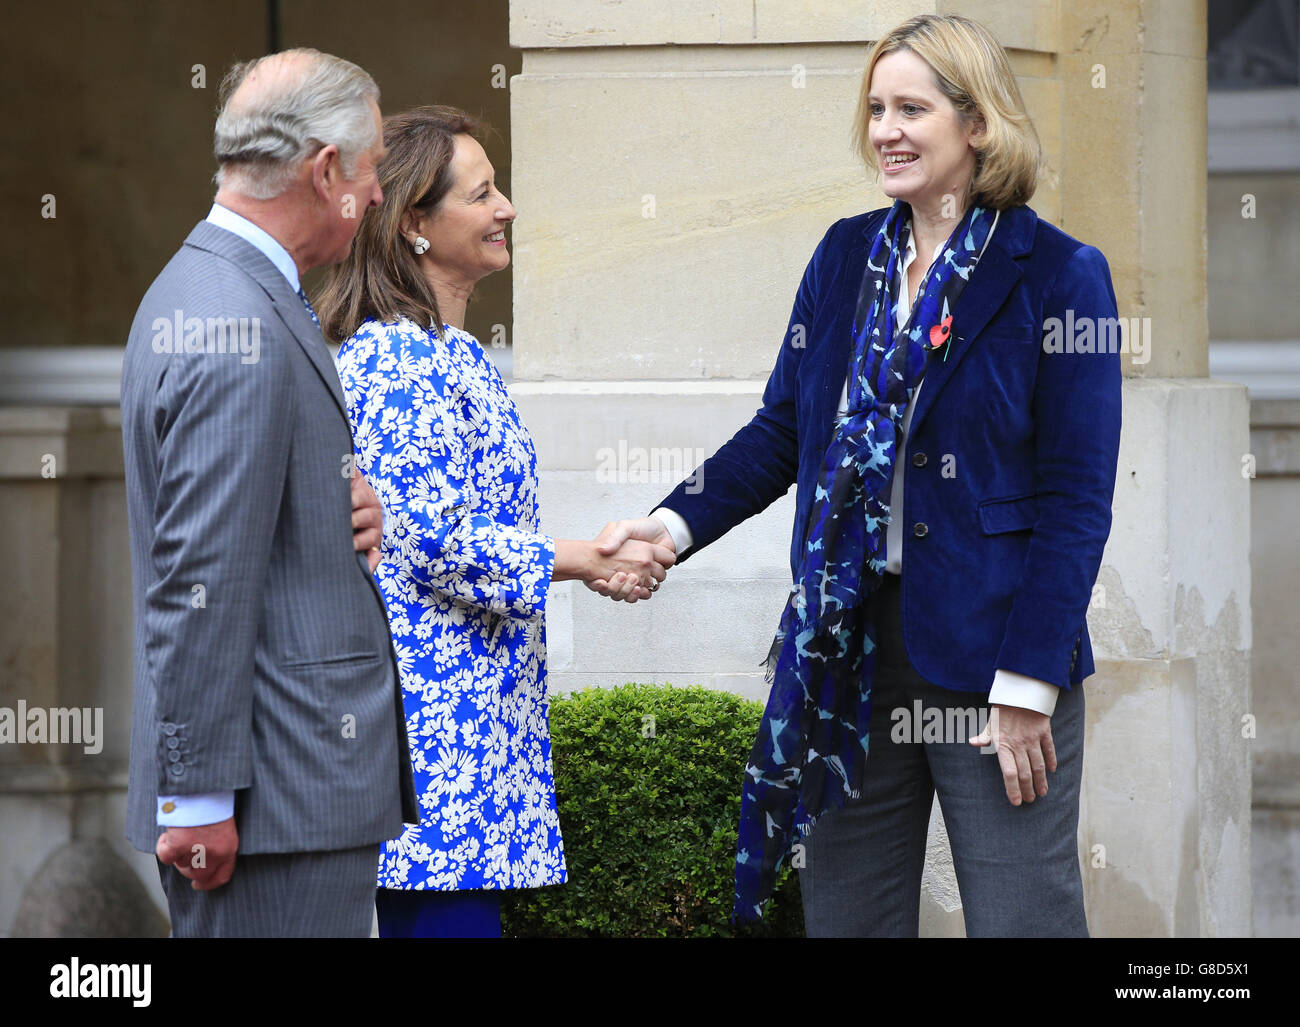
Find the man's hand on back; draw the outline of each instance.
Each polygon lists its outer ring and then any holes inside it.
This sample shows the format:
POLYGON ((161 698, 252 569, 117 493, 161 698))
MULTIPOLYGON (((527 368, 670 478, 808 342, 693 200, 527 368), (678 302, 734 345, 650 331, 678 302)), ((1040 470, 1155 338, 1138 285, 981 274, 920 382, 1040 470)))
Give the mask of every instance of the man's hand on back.
POLYGON ((381 561, 382 527, 382 507, 376 495, 364 478, 359 469, 354 468, 351 483, 352 509, 352 524, 354 535, 354 549, 359 552, 365 552, 372 574, 381 561))

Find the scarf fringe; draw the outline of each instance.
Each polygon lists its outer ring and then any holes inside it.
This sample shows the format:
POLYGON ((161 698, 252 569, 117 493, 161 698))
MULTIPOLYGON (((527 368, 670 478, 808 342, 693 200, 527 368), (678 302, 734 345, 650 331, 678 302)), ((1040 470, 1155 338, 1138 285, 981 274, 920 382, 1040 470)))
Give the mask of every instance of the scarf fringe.
POLYGON ((777 667, 786 636, 784 632, 778 631, 765 658, 759 665, 765 669, 764 678, 765 683, 769 686, 773 685, 777 667))

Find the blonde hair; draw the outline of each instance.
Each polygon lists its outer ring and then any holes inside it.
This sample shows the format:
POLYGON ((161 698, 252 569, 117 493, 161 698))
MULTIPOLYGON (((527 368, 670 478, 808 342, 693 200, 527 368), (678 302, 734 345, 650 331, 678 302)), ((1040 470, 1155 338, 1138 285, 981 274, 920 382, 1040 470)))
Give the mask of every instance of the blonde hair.
POLYGON ((966 205, 977 204, 999 210, 1027 203, 1037 186, 1042 166, 1042 149, 1003 48, 984 26, 958 15, 926 15, 915 16, 885 35, 873 46, 863 75, 854 128, 854 145, 869 169, 879 172, 878 158, 868 136, 872 109, 868 98, 874 67, 882 57, 906 49, 929 65, 938 86, 966 123, 981 116, 986 130, 971 143, 976 151, 976 167, 966 194, 966 205))

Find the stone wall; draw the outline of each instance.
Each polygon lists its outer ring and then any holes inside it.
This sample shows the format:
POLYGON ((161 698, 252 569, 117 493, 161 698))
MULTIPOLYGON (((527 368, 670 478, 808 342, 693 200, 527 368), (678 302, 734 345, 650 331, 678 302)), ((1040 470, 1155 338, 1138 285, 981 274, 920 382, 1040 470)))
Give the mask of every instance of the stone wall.
MULTIPOLYGON (((514 394, 539 445, 545 529, 557 535, 592 535, 608 518, 645 513, 684 475, 671 472, 687 453, 707 455, 752 415, 782 336, 802 268, 831 221, 884 203, 850 151, 851 118, 869 42, 913 13, 950 8, 944 3, 726 2, 618 5, 511 0, 511 40, 523 50, 522 73, 512 86, 516 200, 543 213, 516 232, 514 394)), ((1141 359, 1125 356, 1124 431, 1112 534, 1100 572, 1105 602, 1089 613, 1100 671, 1089 683, 1088 751, 1080 840, 1090 921, 1094 934, 1230 935, 1250 933, 1250 748, 1239 719, 1250 712, 1250 490, 1240 462, 1250 447, 1245 389, 1207 380, 1206 251, 1205 5, 1142 1, 965 3, 960 12, 984 21, 1005 44, 1046 151, 1050 174, 1032 203, 1044 217, 1107 254, 1123 318, 1149 318, 1151 346, 1141 359)), ((613 606, 572 585, 551 604, 552 679, 560 689, 638 679, 702 684, 765 697, 759 670, 786 595, 790 496, 674 571, 649 608, 613 606)), ((928 934, 960 933, 959 901, 936 810, 922 916, 928 934)))

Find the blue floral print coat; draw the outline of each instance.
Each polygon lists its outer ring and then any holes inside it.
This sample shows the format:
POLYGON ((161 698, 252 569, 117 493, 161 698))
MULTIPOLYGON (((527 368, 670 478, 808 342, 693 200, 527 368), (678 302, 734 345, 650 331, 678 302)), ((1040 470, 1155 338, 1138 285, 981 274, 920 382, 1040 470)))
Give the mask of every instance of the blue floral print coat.
POLYGON ((446 325, 443 337, 406 319, 393 322, 365 321, 335 357, 351 421, 357 463, 384 507, 383 559, 376 572, 398 657, 421 822, 382 846, 377 886, 398 889, 504 889, 560 884, 567 879, 556 805, 549 739, 544 612, 555 556, 554 540, 539 532, 535 448, 495 367, 472 335, 446 325))

